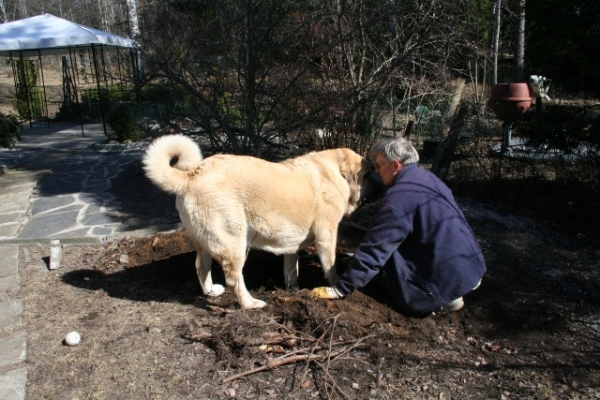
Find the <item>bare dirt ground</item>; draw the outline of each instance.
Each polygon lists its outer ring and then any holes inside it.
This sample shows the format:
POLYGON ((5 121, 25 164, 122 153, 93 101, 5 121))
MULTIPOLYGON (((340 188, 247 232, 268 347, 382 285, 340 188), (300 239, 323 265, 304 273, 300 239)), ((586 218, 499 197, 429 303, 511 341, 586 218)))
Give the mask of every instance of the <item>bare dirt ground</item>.
POLYGON ((2 64, 0 67, 0 112, 5 113, 5 114, 10 113, 14 114, 15 110, 13 107, 13 103, 15 96, 15 85, 10 64, 2 64))
MULTIPOLYGON (((65 246, 61 270, 47 270, 49 248, 32 245, 20 247, 20 267, 25 326, 28 332, 28 398, 33 399, 553 399, 600 399, 600 254, 596 243, 550 230, 530 219, 501 213, 473 201, 460 201, 485 253, 489 269, 480 288, 465 297, 466 305, 460 312, 418 319, 405 317, 390 304, 384 290, 375 283, 339 301, 312 301, 305 296, 308 288, 325 284, 318 261, 308 256, 301 259, 300 291, 283 291, 282 258, 258 251, 250 252, 244 271, 246 282, 254 296, 268 302, 266 309, 243 312, 229 292, 216 299, 203 297, 194 269, 195 255, 183 230, 91 246, 65 246), (61 341, 70 330, 80 331, 82 343, 69 348, 61 341)), ((143 205, 149 213, 155 200, 154 213, 165 212, 164 198, 158 198, 140 177, 135 196, 131 194, 131 177, 140 176, 139 166, 131 165, 113 184, 113 192, 127 209, 143 205)), ((342 272, 349 260, 343 251, 353 251, 363 231, 346 227, 339 249, 337 268, 342 272)), ((373 207, 358 213, 352 223, 365 226, 373 207)), ((224 282, 219 266, 212 266, 216 282, 224 282)))

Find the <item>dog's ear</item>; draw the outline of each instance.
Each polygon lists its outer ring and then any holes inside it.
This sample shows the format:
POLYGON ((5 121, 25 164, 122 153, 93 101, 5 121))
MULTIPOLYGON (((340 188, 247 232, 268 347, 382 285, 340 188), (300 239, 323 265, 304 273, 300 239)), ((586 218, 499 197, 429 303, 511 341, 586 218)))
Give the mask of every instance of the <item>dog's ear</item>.
POLYGON ((340 173, 344 179, 348 181, 348 183, 353 183, 351 182, 356 181, 355 174, 353 173, 351 168, 349 168, 348 164, 344 163, 346 164, 340 165, 340 173))
POLYGON ((352 162, 342 151, 338 155, 338 163, 340 170, 340 174, 350 185, 354 181, 357 179, 353 176, 352 168, 351 166, 352 162))
POLYGON ((341 170, 341 174, 346 181, 351 185, 356 184, 358 177, 357 171, 356 171, 351 168, 344 168, 341 170))
POLYGON ((354 160, 348 160, 345 171, 341 173, 343 177, 344 177, 352 191, 358 190, 360 183, 361 176, 362 170, 362 163, 359 159, 358 162, 354 160))
POLYGON ((359 175, 361 165, 356 163, 353 158, 348 152, 350 150, 344 149, 340 149, 340 151, 338 154, 338 158, 340 173, 342 176, 351 186, 356 184, 358 180, 358 173, 359 175))

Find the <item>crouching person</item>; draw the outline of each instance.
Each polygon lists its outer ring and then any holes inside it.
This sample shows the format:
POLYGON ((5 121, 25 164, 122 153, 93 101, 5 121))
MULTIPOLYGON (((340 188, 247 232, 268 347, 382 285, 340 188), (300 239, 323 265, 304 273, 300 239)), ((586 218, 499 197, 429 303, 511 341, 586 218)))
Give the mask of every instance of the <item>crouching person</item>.
POLYGON ((395 138, 375 143, 370 152, 370 157, 380 178, 387 189, 380 208, 372 220, 363 241, 355 251, 353 258, 335 286, 314 288, 309 295, 315 299, 333 299, 340 298, 364 286, 377 276, 386 287, 399 309, 406 314, 419 317, 438 311, 456 311, 464 307, 463 296, 478 287, 486 270, 485 262, 479 245, 461 210, 456 203, 449 188, 432 173, 417 165, 419 158, 417 151, 407 139, 395 138))

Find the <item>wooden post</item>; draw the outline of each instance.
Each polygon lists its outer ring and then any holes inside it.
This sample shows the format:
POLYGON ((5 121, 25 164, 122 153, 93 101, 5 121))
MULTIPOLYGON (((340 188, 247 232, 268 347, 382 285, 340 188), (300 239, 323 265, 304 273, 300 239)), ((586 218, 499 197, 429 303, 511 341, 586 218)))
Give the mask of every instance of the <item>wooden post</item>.
POLYGON ((410 120, 407 125, 403 134, 403 137, 407 139, 410 137, 412 129, 414 125, 414 121, 412 120, 410 120))
POLYGON ((434 174, 443 180, 446 176, 453 158, 454 152, 458 144, 458 138, 464 124, 464 120, 468 111, 468 106, 463 106, 458 113, 456 112, 460 103, 465 86, 465 78, 458 78, 453 92, 451 102, 444 121, 444 134, 448 134, 437 147, 431 169, 434 174))
POLYGON ((456 80, 456 84, 454 88, 450 105, 445 117, 444 124, 444 134, 447 134, 450 130, 457 113, 457 111, 461 101, 465 86, 465 78, 459 78, 456 80))
POLYGON ((470 108, 466 105, 461 107, 459 111, 451 125, 448 135, 444 139, 438 146, 431 169, 432 172, 441 179, 444 180, 447 174, 454 155, 466 116, 470 108))

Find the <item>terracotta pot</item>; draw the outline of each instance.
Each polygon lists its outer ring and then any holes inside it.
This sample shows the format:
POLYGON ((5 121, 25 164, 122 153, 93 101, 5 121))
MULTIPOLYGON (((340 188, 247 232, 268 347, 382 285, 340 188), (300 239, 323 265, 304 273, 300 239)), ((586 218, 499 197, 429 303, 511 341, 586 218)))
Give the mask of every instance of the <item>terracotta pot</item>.
POLYGON ((493 85, 491 95, 488 101, 488 105, 499 119, 503 121, 509 121, 518 119, 520 115, 527 111, 531 107, 532 99, 529 92, 529 88, 527 83, 500 83, 493 85))

